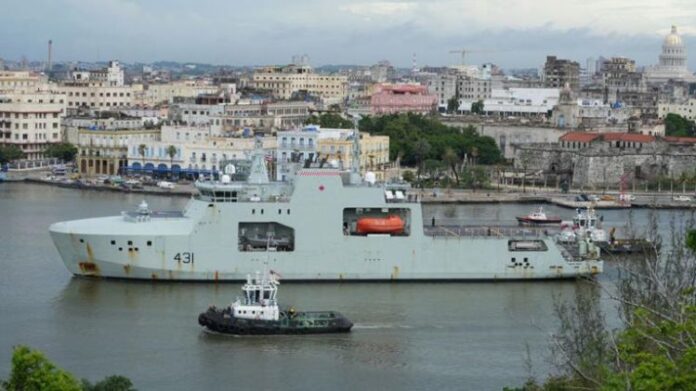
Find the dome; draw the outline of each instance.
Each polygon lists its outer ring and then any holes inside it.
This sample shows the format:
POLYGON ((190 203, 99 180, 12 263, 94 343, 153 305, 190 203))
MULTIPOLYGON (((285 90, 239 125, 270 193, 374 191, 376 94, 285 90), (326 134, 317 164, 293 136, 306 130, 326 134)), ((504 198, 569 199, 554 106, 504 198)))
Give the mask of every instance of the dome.
POLYGON ((683 44, 681 36, 677 33, 677 28, 676 26, 672 26, 671 33, 665 37, 664 41, 663 46, 668 47, 683 47, 683 44))

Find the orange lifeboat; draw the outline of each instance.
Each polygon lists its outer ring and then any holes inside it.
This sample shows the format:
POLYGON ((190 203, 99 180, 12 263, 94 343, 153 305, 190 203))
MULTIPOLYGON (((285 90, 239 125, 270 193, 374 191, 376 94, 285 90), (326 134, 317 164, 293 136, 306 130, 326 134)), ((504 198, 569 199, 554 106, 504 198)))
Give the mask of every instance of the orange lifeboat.
POLYGON ((386 217, 365 217, 357 219, 356 230, 357 234, 368 234, 372 233, 387 234, 400 234, 404 232, 405 222, 398 216, 394 215, 390 215, 386 217))

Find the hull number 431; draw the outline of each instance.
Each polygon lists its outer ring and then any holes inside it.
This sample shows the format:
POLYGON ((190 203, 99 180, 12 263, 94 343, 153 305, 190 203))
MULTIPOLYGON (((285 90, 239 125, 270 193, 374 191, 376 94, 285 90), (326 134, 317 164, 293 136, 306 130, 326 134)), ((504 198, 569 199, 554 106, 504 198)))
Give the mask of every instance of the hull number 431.
POLYGON ((188 264, 190 263, 194 263, 194 253, 192 252, 181 252, 183 253, 178 253, 174 256, 174 260, 180 263, 188 264))

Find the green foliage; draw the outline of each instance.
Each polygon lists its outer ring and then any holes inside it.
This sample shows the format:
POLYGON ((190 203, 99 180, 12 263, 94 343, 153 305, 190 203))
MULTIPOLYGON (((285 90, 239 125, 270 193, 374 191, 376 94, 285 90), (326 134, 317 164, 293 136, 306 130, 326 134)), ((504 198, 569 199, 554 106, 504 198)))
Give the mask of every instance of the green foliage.
POLYGON ((408 171, 404 171, 402 175, 403 180, 410 183, 414 182, 416 178, 416 177, 412 170, 411 172, 410 170, 408 171))
POLYGON ((665 126, 665 133, 667 136, 690 137, 696 137, 696 125, 694 122, 687 119, 677 114, 670 113, 664 118, 665 126))
POLYGON ((448 100, 447 103, 447 111, 448 113, 452 113, 456 112, 459 108, 459 102, 458 97, 454 96, 448 100))
MULTIPOLYGON (((696 245, 696 230, 692 228, 685 231, 672 231, 669 252, 648 251, 639 259, 621 265, 618 281, 613 282, 616 292, 611 297, 617 300, 619 313, 624 323, 621 329, 612 331, 604 321, 599 303, 601 296, 595 288, 590 295, 578 293, 574 305, 563 304, 555 309, 560 321, 559 331, 554 337, 554 357, 558 360, 560 373, 538 384, 533 380, 518 389, 528 391, 574 389, 619 391, 624 390, 696 390, 696 258, 693 250, 696 245)), ((651 241, 659 248, 660 236, 652 236, 651 241)), ((689 227, 694 227, 693 216, 686 221, 689 227)), ((656 221, 652 219, 649 229, 656 229, 656 221)))
POLYGON ((24 157, 24 153, 17 146, 13 145, 0 145, 0 164, 5 164, 15 160, 20 159, 24 157))
POLYGON ((69 143, 55 143, 57 144, 52 144, 45 150, 45 154, 50 157, 57 158, 67 162, 73 161, 78 151, 77 147, 69 143))
POLYGON ((327 112, 329 113, 324 113, 318 116, 312 115, 305 120, 304 124, 307 125, 311 124, 318 125, 324 128, 333 128, 348 129, 352 129, 354 125, 352 121, 344 118, 339 114, 335 113, 327 112))
POLYGON ((359 125, 360 129, 374 135, 386 135, 390 137, 390 159, 395 160, 400 154, 402 163, 409 166, 420 166, 422 162, 429 159, 442 160, 447 148, 451 148, 462 161, 466 157, 478 164, 494 164, 502 160, 501 152, 492 138, 485 136, 480 136, 473 127, 457 128, 445 125, 433 117, 410 113, 408 114, 397 114, 373 117, 369 116, 361 118, 359 125))
POLYGON ((144 158, 147 149, 147 145, 143 144, 140 144, 138 147, 138 152, 140 156, 144 158))
POLYGON ((484 104, 483 100, 478 100, 480 101, 473 102, 471 106, 471 113, 475 114, 479 114, 483 113, 484 109, 484 104))
POLYGON ((12 368, 9 380, 5 382, 0 382, 0 390, 15 391, 103 391, 134 391, 133 385, 130 379, 122 376, 110 376, 92 385, 86 378, 80 382, 72 374, 57 367, 39 351, 21 345, 14 348, 12 359, 12 368))
POLYGON ((122 376, 110 376, 92 385, 88 380, 84 379, 82 381, 82 389, 85 391, 136 391, 130 379, 122 376))
POLYGON ((691 229, 687 231, 686 241, 685 244, 687 248, 694 252, 696 252, 696 229, 691 229))
POLYGON ((57 368, 39 351, 31 349, 25 346, 18 346, 14 348, 12 359, 12 368, 9 379, 3 386, 9 391, 31 391, 35 390, 78 391, 82 389, 80 382, 73 376, 69 373, 61 369, 57 368))

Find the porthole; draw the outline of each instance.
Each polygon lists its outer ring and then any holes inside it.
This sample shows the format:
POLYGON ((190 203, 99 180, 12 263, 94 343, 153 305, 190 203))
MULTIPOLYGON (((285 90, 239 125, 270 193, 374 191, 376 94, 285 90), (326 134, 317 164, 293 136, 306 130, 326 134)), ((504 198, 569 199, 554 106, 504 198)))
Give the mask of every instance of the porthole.
POLYGON ((110 244, 111 242, 111 245, 115 245, 116 243, 116 241, 115 240, 111 240, 110 244))
POLYGON ((79 243, 84 243, 84 239, 81 238, 79 241, 81 242, 79 243))
POLYGON ((152 241, 147 241, 147 246, 151 246, 152 245, 152 241))
POLYGON ((124 249, 121 247, 119 247, 118 250, 121 251, 124 249))
POLYGON ((132 247, 133 243, 132 241, 128 241, 127 243, 130 247, 131 245, 132 247))

